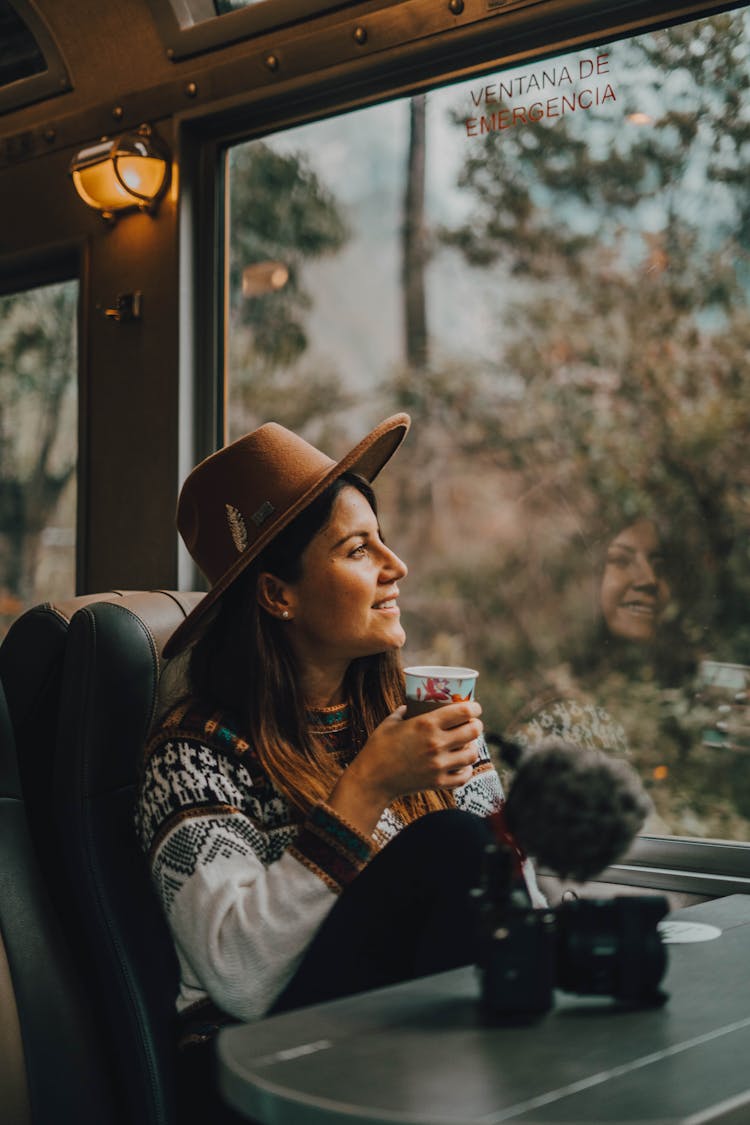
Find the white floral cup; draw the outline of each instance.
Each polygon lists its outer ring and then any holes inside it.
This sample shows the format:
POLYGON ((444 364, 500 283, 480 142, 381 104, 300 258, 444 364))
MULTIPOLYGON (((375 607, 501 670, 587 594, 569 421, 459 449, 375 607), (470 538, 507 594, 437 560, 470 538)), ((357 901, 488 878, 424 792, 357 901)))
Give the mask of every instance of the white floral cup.
POLYGON ((431 666, 412 666, 404 669, 406 685, 406 718, 456 702, 473 699, 478 671, 469 668, 452 666, 429 665, 431 666))

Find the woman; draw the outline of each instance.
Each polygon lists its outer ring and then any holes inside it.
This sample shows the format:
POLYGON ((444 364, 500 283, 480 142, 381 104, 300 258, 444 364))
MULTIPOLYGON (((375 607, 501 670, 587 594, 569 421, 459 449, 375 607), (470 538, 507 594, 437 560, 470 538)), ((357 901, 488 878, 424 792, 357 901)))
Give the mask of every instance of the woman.
MULTIPOLYGON (((269 423, 210 457, 189 474, 179 498, 178 528, 193 557, 209 579, 210 591, 167 643, 167 657, 190 648, 187 697, 168 713, 147 746, 138 803, 138 829, 177 949, 181 979, 177 1004, 182 1028, 184 1087, 194 1108, 209 1089, 210 1043, 217 1027, 471 962, 476 952, 470 893, 491 835, 484 819, 502 805, 502 792, 481 737, 480 705, 460 702, 406 721, 398 653, 405 640, 397 599, 408 568, 383 540, 370 482, 401 444, 410 424, 406 414, 385 420, 338 464, 280 425, 269 423)), ((544 903, 528 874, 537 905, 544 903)))
POLYGON ((588 748, 628 754, 628 740, 623 726, 595 696, 596 682, 613 670, 633 676, 656 659, 662 624, 671 599, 671 589, 666 576, 666 550, 661 529, 653 518, 644 514, 603 539, 605 546, 596 569, 593 625, 583 641, 571 646, 569 661, 523 710, 507 733, 523 745, 535 745, 552 735, 588 748))

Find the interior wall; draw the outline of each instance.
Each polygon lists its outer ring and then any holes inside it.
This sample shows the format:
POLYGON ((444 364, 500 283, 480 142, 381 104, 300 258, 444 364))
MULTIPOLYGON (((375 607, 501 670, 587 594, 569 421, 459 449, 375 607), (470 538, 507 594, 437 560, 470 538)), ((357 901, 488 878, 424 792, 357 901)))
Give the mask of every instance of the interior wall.
MULTIPOLYGON (((0 236, 0 266, 5 286, 12 290, 15 272, 20 279, 26 259, 35 263, 65 247, 77 251, 81 265, 79 497, 79 593, 114 588, 170 587, 176 584, 175 498, 178 485, 178 333, 177 192, 169 192, 155 217, 140 213, 127 214, 110 226, 76 196, 67 168, 75 150, 62 149, 35 159, 33 177, 26 162, 4 170, 0 178, 3 221, 0 236), (105 314, 115 306, 118 295, 136 291, 142 294, 142 318, 136 322, 118 322, 105 314)), ((158 128, 171 147, 174 143, 171 122, 160 122, 158 128)))

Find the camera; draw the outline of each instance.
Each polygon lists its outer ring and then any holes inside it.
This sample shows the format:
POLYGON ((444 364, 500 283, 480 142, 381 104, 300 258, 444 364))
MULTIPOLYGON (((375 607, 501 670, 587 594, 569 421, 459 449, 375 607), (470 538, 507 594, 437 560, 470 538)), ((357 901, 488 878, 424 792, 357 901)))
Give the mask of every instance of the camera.
POLYGON ((608 996, 623 1006, 642 1007, 660 1004, 667 998, 658 988, 666 968, 666 954, 657 925, 668 911, 667 899, 658 895, 631 895, 608 898, 573 898, 552 909, 531 909, 522 869, 528 856, 555 875, 581 884, 597 876, 625 852, 651 809, 638 775, 625 763, 554 737, 528 749, 499 736, 488 735, 488 740, 515 771, 507 800, 487 820, 497 842, 487 844, 480 885, 472 895, 478 908, 483 1007, 491 1018, 532 1017, 552 1008, 556 989, 581 995, 608 996))
POLYGON ((571 899, 552 909, 534 909, 518 901, 519 895, 513 891, 503 908, 490 908, 485 915, 485 930, 479 966, 482 979, 482 1006, 486 1015, 495 1020, 542 1015, 554 1005, 554 989, 581 995, 610 996, 622 1006, 643 1007, 659 1005, 668 998, 658 987, 666 969, 667 957, 656 923, 669 911, 666 898, 656 895, 571 899))

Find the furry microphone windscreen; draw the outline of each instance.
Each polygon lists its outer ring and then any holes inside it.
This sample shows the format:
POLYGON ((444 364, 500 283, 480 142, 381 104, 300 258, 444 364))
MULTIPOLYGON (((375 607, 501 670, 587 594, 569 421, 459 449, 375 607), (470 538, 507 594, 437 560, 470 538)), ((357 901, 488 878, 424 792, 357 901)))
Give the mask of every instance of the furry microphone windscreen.
POLYGON ((507 826, 524 851, 561 878, 582 882, 595 876, 622 857, 653 807, 635 771, 625 762, 596 751, 550 739, 522 753, 506 802, 505 815, 507 826))

